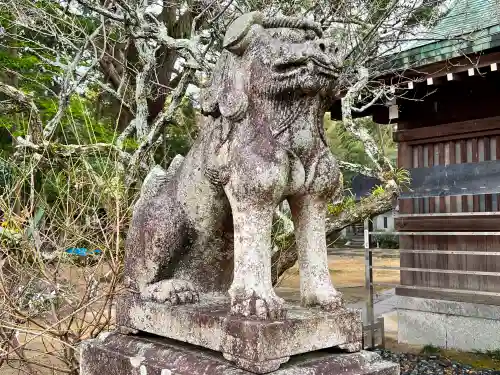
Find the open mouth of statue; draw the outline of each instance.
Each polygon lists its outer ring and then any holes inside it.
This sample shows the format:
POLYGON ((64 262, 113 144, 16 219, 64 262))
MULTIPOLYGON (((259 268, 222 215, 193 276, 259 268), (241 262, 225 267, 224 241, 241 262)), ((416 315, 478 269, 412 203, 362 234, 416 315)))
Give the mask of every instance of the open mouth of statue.
POLYGON ((305 57, 286 61, 280 60, 273 65, 273 70, 281 76, 284 77, 294 76, 300 72, 304 72, 307 70, 332 77, 336 75, 335 71, 328 63, 324 62, 317 58, 313 57, 305 57))
POLYGON ((308 60, 309 59, 305 58, 303 59, 299 59, 291 61, 283 62, 279 62, 274 65, 274 68, 275 72, 284 74, 297 71, 301 68, 305 68, 307 65, 308 60))

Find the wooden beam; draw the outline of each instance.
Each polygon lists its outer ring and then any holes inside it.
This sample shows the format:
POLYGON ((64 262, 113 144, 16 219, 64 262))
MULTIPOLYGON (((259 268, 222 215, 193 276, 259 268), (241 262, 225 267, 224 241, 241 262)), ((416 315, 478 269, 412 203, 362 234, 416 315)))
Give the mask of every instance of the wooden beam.
POLYGON ((451 123, 435 126, 425 127, 407 130, 400 130, 393 133, 393 137, 396 142, 404 142, 421 141, 431 139, 435 142, 445 141, 444 137, 457 136, 461 136, 474 133, 486 131, 500 131, 500 116, 499 116, 482 119, 471 120, 460 122, 451 123))
POLYGON ((448 73, 447 72, 446 79, 448 82, 455 81, 462 81, 462 74, 460 74, 460 72, 450 73, 452 72, 448 73))
POLYGON ((500 226, 500 216, 486 215, 484 216, 476 215, 472 217, 465 216, 437 217, 413 217, 395 218, 395 227, 397 231, 496 231, 500 226))
MULTIPOLYGON (((445 142, 463 140, 463 139, 487 137, 493 136, 500 135, 500 127, 495 129, 487 130, 475 132, 466 133, 462 133, 436 138, 435 142, 445 142)), ((429 139, 421 140, 409 141, 408 144, 413 146, 414 145, 429 143, 429 139)))

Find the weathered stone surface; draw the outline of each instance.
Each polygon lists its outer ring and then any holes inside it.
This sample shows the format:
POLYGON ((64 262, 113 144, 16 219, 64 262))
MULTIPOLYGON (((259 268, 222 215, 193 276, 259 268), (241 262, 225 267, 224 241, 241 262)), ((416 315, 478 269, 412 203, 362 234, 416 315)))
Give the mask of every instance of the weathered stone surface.
POLYGON ((142 301, 139 297, 129 296, 120 300, 117 311, 118 324, 127 327, 204 347, 216 351, 222 352, 227 359, 243 368, 260 373, 276 370, 292 356, 317 350, 334 347, 341 347, 353 352, 361 350, 362 332, 361 311, 340 308, 333 312, 327 312, 317 308, 305 308, 291 304, 286 306, 286 318, 275 320, 254 319, 230 314, 230 302, 228 298, 201 298, 201 303, 169 306, 164 304, 150 301, 142 301))
POLYGON ((296 242, 299 256, 301 298, 303 306, 317 306, 333 311, 342 304, 341 294, 332 286, 327 261, 325 230, 325 214, 327 202, 340 190, 340 173, 338 165, 325 140, 323 125, 323 117, 328 104, 336 93, 338 66, 335 47, 330 40, 322 39, 321 26, 309 20, 297 18, 266 18, 259 12, 242 15, 230 26, 224 39, 224 48, 209 85, 202 93, 202 106, 206 119, 188 155, 169 173, 156 170, 150 175, 135 206, 126 246, 125 279, 128 286, 139 294, 144 303, 151 301, 170 304, 182 304, 198 302, 200 293, 230 293, 232 314, 263 319, 277 319, 284 316, 284 301, 274 293, 271 277, 271 235, 272 219, 276 206, 288 199, 294 221, 296 242))
MULTIPOLYGON (((116 333, 103 335, 100 339, 83 342, 81 350, 81 364, 80 375, 232 375, 251 375, 251 373, 233 366, 222 358, 219 354, 184 344, 184 345, 161 338, 124 336, 116 333)), ((361 352, 350 354, 334 354, 327 352, 317 352, 313 354, 295 356, 280 369, 272 374, 278 375, 399 375, 399 365, 391 362, 382 361, 378 354, 370 352, 361 352)))

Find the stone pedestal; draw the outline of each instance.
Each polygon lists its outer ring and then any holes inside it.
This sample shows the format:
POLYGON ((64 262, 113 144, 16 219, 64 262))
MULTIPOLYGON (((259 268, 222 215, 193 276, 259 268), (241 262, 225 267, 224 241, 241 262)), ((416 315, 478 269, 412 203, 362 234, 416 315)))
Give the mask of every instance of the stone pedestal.
POLYGON ((140 300, 129 294, 120 300, 117 311, 118 323, 121 326, 199 346, 223 353, 224 357, 242 368, 257 373, 265 373, 276 370, 292 356, 332 347, 338 347, 352 352, 361 350, 362 342, 362 323, 361 314, 359 310, 340 309, 332 314, 319 309, 305 308, 290 304, 286 306, 287 316, 282 320, 258 320, 231 315, 228 298, 202 298, 202 303, 174 306, 140 300))
MULTIPOLYGON (((233 366, 218 353, 165 339, 143 336, 127 336, 115 333, 111 333, 83 343, 81 350, 81 368, 80 375, 228 375, 251 375, 251 373, 233 366)), ((324 351, 294 357, 280 369, 272 374, 277 375, 393 375, 399 374, 399 365, 391 362, 382 361, 377 353, 361 352, 349 354, 335 354, 324 351)))

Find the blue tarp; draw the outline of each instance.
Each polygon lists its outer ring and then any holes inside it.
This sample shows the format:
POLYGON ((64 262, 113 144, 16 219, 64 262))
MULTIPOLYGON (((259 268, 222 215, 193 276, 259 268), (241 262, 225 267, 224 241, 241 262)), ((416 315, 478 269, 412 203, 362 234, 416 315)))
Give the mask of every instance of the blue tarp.
POLYGON ((89 250, 85 248, 70 248, 65 251, 65 252, 69 254, 81 256, 98 255, 102 253, 103 252, 99 249, 89 250))

